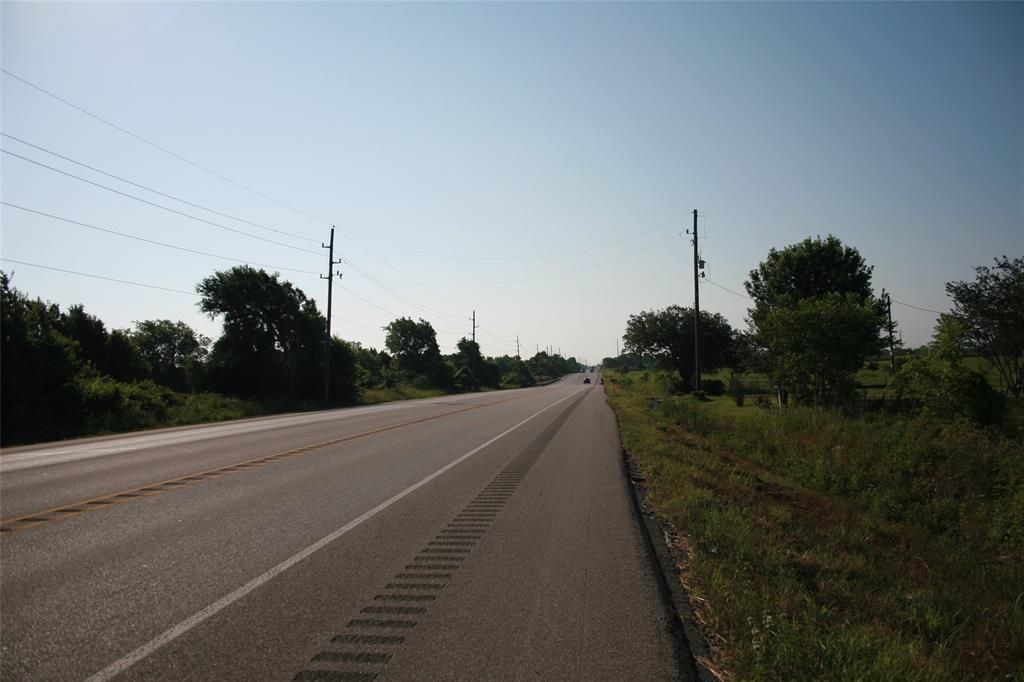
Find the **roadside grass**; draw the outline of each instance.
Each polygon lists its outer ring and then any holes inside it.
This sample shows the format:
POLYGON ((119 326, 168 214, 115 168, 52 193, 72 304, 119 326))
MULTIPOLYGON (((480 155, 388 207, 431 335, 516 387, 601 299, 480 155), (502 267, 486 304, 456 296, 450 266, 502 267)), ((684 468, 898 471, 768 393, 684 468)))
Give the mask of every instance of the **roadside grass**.
POLYGON ((438 389, 422 389, 407 385, 398 385, 392 388, 372 388, 364 389, 358 404, 372 404, 402 400, 426 398, 447 395, 445 391, 438 389))
POLYGON ((655 373, 607 374, 605 387, 619 420, 624 447, 643 472, 650 503, 680 533, 691 557, 682 577, 697 604, 718 666, 742 680, 1024 680, 1024 450, 1021 442, 964 424, 881 416, 854 417, 806 408, 764 409, 748 404, 738 408, 728 397, 706 401, 668 397, 655 373))

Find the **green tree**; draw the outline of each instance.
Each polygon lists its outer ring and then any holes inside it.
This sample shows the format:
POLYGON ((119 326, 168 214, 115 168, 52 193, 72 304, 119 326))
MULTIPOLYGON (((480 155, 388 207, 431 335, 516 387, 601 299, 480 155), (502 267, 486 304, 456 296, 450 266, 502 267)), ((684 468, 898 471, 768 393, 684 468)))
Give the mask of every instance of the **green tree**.
POLYGON ((82 420, 81 396, 76 380, 82 369, 78 344, 60 333, 60 312, 58 306, 31 299, 12 287, 7 274, 0 272, 0 419, 0 442, 6 444, 54 439, 77 434, 82 420))
POLYGON ((829 294, 854 295, 859 303, 875 301, 871 287, 872 266, 868 266, 856 249, 845 245, 835 236, 830 235, 823 240, 819 237, 808 239, 780 250, 771 249, 766 259, 750 272, 745 288, 756 304, 750 316, 756 325, 761 318, 777 308, 794 306, 801 300, 812 299, 829 294))
POLYGON ((897 389, 903 397, 919 403, 925 413, 951 419, 962 417, 983 425, 999 423, 1005 408, 1005 399, 991 387, 984 375, 963 365, 965 347, 970 336, 962 319, 955 315, 941 314, 936 327, 933 341, 922 353, 909 358, 902 366, 896 378, 897 389))
POLYGON ((809 238, 781 250, 771 249, 766 259, 750 274, 745 286, 755 305, 748 311, 753 345, 746 353, 748 359, 762 357, 767 361, 769 373, 780 387, 780 401, 793 389, 798 398, 818 404, 838 402, 850 397, 854 373, 863 366, 865 359, 882 348, 881 333, 885 323, 882 306, 870 290, 872 269, 854 248, 846 246, 835 236, 809 238))
POLYGON ((79 358, 88 363, 98 372, 126 382, 143 380, 149 377, 149 367, 145 360, 130 343, 126 332, 119 330, 108 332, 104 323, 97 317, 87 313, 82 305, 76 303, 58 316, 56 326, 58 331, 78 344, 79 358))
POLYGON ((152 379, 157 383, 181 391, 195 389, 194 382, 190 380, 200 371, 202 363, 207 355, 210 339, 196 332, 184 322, 174 322, 165 319, 136 322, 131 339, 150 366, 152 379))
MULTIPOLYGON (((695 365, 693 341, 694 337, 694 310, 690 308, 673 305, 661 310, 645 311, 629 317, 624 335, 625 352, 655 358, 662 367, 679 372, 683 390, 692 390, 695 365)), ((702 371, 712 371, 732 363, 733 329, 721 314, 700 311, 700 346, 702 371)))
POLYGON ((403 317, 395 320, 385 327, 386 334, 385 345, 394 358, 398 370, 421 376, 434 386, 446 387, 450 384, 451 372, 443 363, 435 332, 430 322, 422 319, 418 321, 403 317))
POLYGON ((972 282, 949 282, 945 288, 954 301, 953 313, 963 324, 965 341, 995 366, 1003 379, 1008 392, 1019 399, 1024 391, 1024 257, 1011 260, 1005 256, 995 259, 995 268, 976 267, 976 279, 972 282))
POLYGON ((311 400, 321 396, 323 384, 322 372, 326 349, 325 320, 312 300, 290 282, 280 280, 279 275, 245 266, 238 266, 205 278, 196 288, 201 297, 200 308, 212 318, 220 315, 224 318, 222 335, 213 345, 208 365, 211 383, 217 390, 237 395, 271 399, 311 400))
POLYGON ((465 366, 470 370, 478 385, 475 387, 484 386, 491 388, 498 388, 500 381, 500 368, 496 363, 488 361, 481 353, 479 344, 464 337, 457 342, 458 353, 453 357, 453 362, 456 368, 455 378, 458 383, 458 370, 465 366))
POLYGON ((362 388, 366 383, 366 371, 357 360, 357 352, 354 345, 337 337, 332 337, 331 344, 331 384, 330 393, 331 403, 337 405, 347 405, 357 403, 362 393, 362 388))
POLYGON ((767 359, 773 379, 785 390, 791 390, 799 400, 819 405, 843 403, 851 397, 855 386, 853 376, 863 365, 867 355, 877 352, 882 348, 880 336, 883 321, 874 304, 859 302, 854 294, 841 295, 835 293, 813 298, 804 299, 789 307, 778 307, 763 319, 759 329, 759 338, 767 348, 767 359))

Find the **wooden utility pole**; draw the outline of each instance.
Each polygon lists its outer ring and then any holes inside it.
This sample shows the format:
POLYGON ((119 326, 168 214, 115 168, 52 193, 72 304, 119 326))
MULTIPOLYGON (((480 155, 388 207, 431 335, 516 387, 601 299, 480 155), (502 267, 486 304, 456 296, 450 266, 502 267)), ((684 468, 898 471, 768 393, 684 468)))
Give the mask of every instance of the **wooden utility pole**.
POLYGON ((472 313, 472 340, 475 344, 475 333, 477 326, 477 325, 475 321, 475 310, 473 310, 472 313))
POLYGON ((516 339, 517 349, 516 358, 521 360, 520 355, 520 348, 519 337, 517 334, 516 339))
POLYGON ((890 363, 890 376, 894 376, 896 369, 895 363, 893 327, 891 312, 891 297, 884 288, 881 295, 885 302, 887 314, 887 325, 889 345, 890 363))
POLYGON ((694 391, 700 390, 701 380, 701 374, 699 340, 700 313, 699 300, 699 288, 700 268, 698 234, 698 209, 693 209, 693 228, 692 232, 694 279, 694 356, 695 361, 694 374, 694 391))
POLYGON ((331 362, 330 364, 332 334, 331 329, 332 300, 334 273, 341 279, 341 272, 333 273, 333 266, 339 264, 342 260, 334 260, 333 256, 334 240, 334 225, 330 232, 330 240, 329 245, 321 244, 322 248, 326 248, 329 252, 328 267, 328 272, 326 276, 320 274, 320 278, 328 280, 328 288, 326 318, 326 341, 324 387, 324 404, 329 406, 331 362))

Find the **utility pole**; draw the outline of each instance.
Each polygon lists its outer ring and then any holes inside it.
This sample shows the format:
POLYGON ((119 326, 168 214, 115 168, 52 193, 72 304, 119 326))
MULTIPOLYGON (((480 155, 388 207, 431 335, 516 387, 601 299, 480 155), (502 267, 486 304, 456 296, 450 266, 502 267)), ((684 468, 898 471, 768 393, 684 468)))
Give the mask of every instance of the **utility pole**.
POLYGON ((693 228, 692 233, 694 276, 694 357, 695 361, 694 376, 694 390, 700 390, 701 378, 699 340, 700 309, 699 304, 699 280, 702 275, 704 263, 699 256, 698 229, 698 209, 693 209, 693 228))
POLYGON ((519 337, 517 333, 516 340, 517 350, 516 357, 517 359, 521 359, 520 354, 520 348, 519 337))
POLYGON ((895 363, 893 328, 891 312, 891 296, 887 293, 885 289, 882 289, 882 297, 885 302, 887 314, 887 326, 889 341, 890 367, 890 376, 894 375, 896 370, 895 363))
POLYGON ((477 325, 475 321, 475 310, 473 310, 472 313, 472 340, 475 344, 475 333, 477 326, 477 325))
POLYGON ((329 252, 328 267, 328 272, 326 276, 320 274, 320 278, 328 280, 328 289, 326 319, 326 342, 324 388, 324 404, 329 406, 330 384, 330 368, 331 342, 332 338, 331 327, 332 300, 334 273, 341 279, 341 272, 332 273, 334 265, 342 263, 340 259, 336 261, 333 257, 334 241, 334 226, 332 225, 329 245, 321 244, 322 248, 326 248, 329 252))
POLYGON ((620 355, 619 346, 619 340, 617 337, 616 342, 616 357, 617 359, 620 355))

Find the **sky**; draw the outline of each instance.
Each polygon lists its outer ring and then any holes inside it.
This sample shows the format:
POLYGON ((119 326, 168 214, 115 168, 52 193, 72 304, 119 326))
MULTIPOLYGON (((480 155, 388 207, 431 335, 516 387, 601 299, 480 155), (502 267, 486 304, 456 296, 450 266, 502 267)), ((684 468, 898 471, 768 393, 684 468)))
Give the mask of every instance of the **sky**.
POLYGON ((114 329, 149 319, 181 320, 215 339, 221 323, 200 313, 195 288, 204 277, 246 261, 280 273, 326 309, 327 240, 334 224, 341 277, 332 299, 334 334, 382 349, 386 324, 400 315, 431 320, 444 353, 470 332, 475 309, 481 350, 490 356, 550 348, 592 363, 614 354, 630 314, 693 302, 692 248, 687 234, 696 208, 706 276, 700 291, 701 306, 745 329, 747 276, 769 252, 813 236, 835 234, 873 265, 873 286, 890 292, 903 343, 912 347, 929 341, 937 312, 949 309, 946 282, 969 279, 996 256, 1024 256, 1024 5, 1017 3, 90 3, 2 2, 2 52, 0 265, 20 291, 64 306, 79 303, 114 329))

